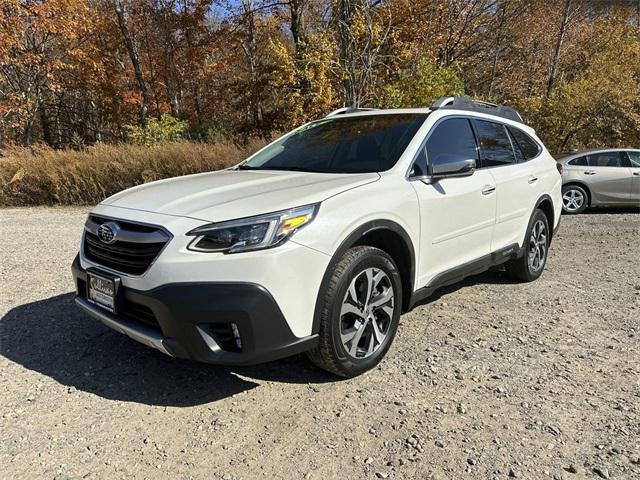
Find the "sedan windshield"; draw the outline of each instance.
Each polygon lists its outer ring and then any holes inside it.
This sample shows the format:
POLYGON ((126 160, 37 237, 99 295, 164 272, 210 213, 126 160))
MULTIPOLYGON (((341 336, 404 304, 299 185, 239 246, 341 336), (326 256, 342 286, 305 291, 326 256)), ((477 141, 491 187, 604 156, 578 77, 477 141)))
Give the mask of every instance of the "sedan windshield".
POLYGON ((384 171, 392 168, 426 118, 428 114, 383 114, 323 119, 309 124, 282 138, 238 167, 239 169, 262 170, 286 170, 331 173, 359 173, 384 171))

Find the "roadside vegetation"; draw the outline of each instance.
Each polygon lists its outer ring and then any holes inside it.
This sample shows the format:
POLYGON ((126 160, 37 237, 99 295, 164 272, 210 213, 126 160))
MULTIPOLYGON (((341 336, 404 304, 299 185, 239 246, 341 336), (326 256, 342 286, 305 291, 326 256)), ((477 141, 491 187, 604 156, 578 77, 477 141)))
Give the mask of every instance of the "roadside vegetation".
POLYGON ((209 144, 182 141, 161 143, 150 145, 120 144, 97 144, 80 150, 66 149, 55 149, 45 146, 27 147, 12 147, 5 150, 0 158, 0 206, 70 205, 94 204, 119 191, 142 183, 169 177, 209 171, 228 167, 238 162, 260 147, 264 142, 256 140, 242 146, 221 143, 209 144))

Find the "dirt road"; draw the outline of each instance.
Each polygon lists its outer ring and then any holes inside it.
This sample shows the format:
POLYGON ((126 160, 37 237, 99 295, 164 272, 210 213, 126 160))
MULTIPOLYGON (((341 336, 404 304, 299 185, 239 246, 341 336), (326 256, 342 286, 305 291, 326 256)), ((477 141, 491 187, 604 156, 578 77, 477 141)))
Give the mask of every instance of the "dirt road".
POLYGON ((564 218, 543 278, 532 284, 515 284, 498 272, 473 277, 403 316, 398 335, 388 357, 376 371, 350 381, 338 380, 312 367, 302 356, 251 368, 221 368, 168 358, 104 327, 74 308, 69 266, 76 252, 86 209, 1 209, 0 215, 0 478, 93 479, 338 478, 529 479, 640 478, 640 214, 599 212, 564 218))

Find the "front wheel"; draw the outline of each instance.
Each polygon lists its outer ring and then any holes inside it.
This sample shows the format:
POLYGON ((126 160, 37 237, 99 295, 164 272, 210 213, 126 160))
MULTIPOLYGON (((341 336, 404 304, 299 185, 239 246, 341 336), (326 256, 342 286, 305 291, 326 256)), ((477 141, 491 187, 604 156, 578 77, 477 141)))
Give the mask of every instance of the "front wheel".
POLYGON ((323 299, 319 335, 319 345, 308 353, 308 357, 319 367, 343 377, 353 377, 373 368, 379 363, 389 349, 397 329, 401 312, 402 288, 399 272, 392 258, 382 250, 367 246, 358 246, 347 251, 336 266, 323 299))
POLYGON ((529 282, 536 280, 542 273, 546 264, 550 240, 550 230, 547 218, 544 212, 540 209, 536 209, 530 221, 525 238, 524 249, 525 251, 522 257, 507 262, 506 267, 507 272, 513 277, 522 281, 529 282))

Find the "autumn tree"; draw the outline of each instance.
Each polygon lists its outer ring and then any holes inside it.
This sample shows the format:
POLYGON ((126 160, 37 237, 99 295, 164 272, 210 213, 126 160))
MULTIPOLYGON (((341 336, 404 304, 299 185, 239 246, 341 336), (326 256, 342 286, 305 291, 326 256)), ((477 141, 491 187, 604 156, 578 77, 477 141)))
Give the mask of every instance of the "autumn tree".
POLYGON ((562 152, 572 148, 582 148, 603 145, 614 147, 627 147, 640 145, 640 38, 637 34, 637 28, 616 18, 598 26, 597 34, 585 47, 582 57, 584 68, 571 79, 565 77, 559 80, 550 94, 523 99, 518 104, 524 114, 539 131, 548 148, 554 152, 562 152))
MULTIPOLYGON (((85 45, 86 38, 91 34, 92 25, 89 12, 89 6, 85 3, 78 4, 72 0, 51 0, 44 2, 12 0, 6 0, 0 8, 0 125, 4 133, 10 130, 17 132, 16 139, 27 146, 31 143, 36 119, 40 119, 41 134, 48 143, 55 143, 53 130, 55 126, 51 124, 50 109, 54 108, 60 98, 66 95, 64 77, 90 74, 95 68, 92 57, 93 51, 85 45)), ((6 136, 0 133, 0 139, 6 136)))
POLYGON ((576 147, 638 145, 638 68, 637 43, 640 36, 640 11, 635 0, 604 2, 569 0, 5 0, 0 6, 0 144, 44 142, 54 147, 80 147, 91 143, 173 138, 241 142, 251 136, 269 137, 343 106, 428 106, 437 96, 461 94, 518 107, 554 151, 576 147), (179 126, 180 135, 173 135, 173 126, 179 126), (157 133, 168 124, 167 135, 157 133))

